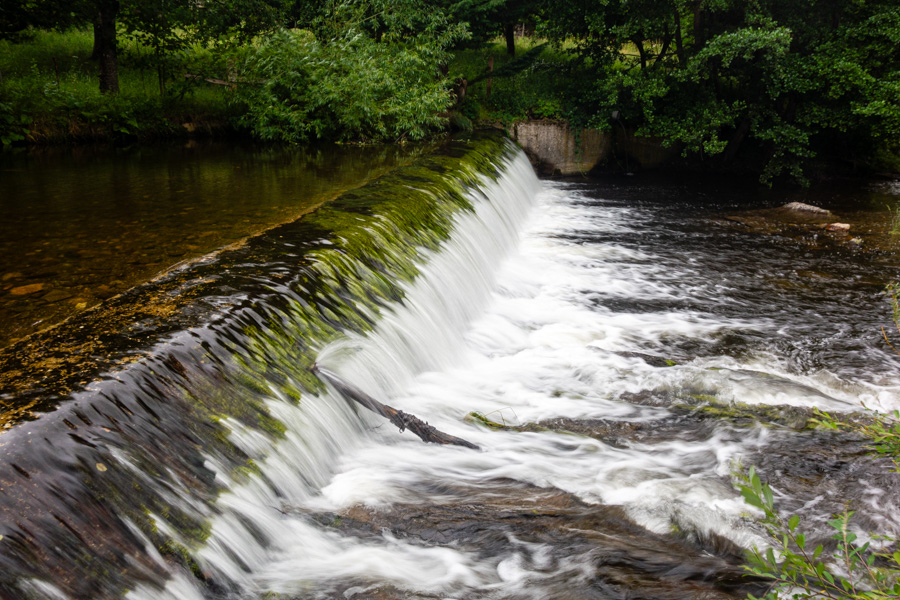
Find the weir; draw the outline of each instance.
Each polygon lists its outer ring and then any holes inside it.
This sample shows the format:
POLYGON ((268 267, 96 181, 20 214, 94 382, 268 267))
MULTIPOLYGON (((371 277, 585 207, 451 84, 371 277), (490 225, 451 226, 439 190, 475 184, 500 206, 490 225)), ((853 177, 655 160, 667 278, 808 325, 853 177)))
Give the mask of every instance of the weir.
MULTIPOLYGON (((83 319, 69 322, 40 341, 53 355, 28 361, 15 347, 5 353, 4 432, 0 438, 0 590, 5 598, 75 598, 158 597, 166 580, 195 576, 211 590, 253 590, 243 578, 264 566, 253 562, 254 550, 264 556, 272 541, 252 513, 257 510, 279 515, 324 485, 336 456, 365 434, 365 415, 359 416, 308 370, 326 348, 361 340, 376 327, 391 338, 396 356, 382 355, 397 387, 421 370, 446 358, 418 346, 421 334, 396 317, 395 306, 429 299, 418 319, 452 356, 465 324, 488 299, 496 263, 509 251, 538 184, 524 157, 505 141, 491 137, 447 145, 433 155, 343 196, 305 218, 249 241, 244 247, 212 257, 136 289, 83 319), (63 338, 74 330, 95 343, 81 347, 63 338), (171 304, 163 318, 153 318, 161 303, 171 304), (124 313, 144 318, 130 323, 124 313)), ((369 374, 356 379, 352 369, 344 376, 365 385, 369 374)))
MULTIPOLYGON (((827 519, 854 497, 861 530, 898 533, 898 485, 883 459, 867 459, 860 439, 810 426, 813 407, 842 412, 898 408, 897 358, 864 332, 876 329, 880 287, 851 281, 858 259, 784 247, 714 228, 710 208, 673 200, 656 189, 539 181, 521 150, 501 137, 488 135, 447 143, 430 155, 324 205, 310 215, 167 274, 0 354, 4 430, 0 437, 0 598, 37 600, 106 599, 156 600, 347 598, 742 598, 765 591, 761 582, 744 576, 742 549, 768 542, 734 485, 734 474, 753 464, 769 477, 784 510, 801 512, 811 540, 828 538, 827 519), (346 395, 372 396, 476 447, 428 444, 347 400, 346 395), (834 276, 787 286, 777 275, 785 259, 834 276), (841 322, 841 330, 823 338, 829 324, 841 322)), ((872 282, 895 270, 893 262, 871 266, 872 282)))

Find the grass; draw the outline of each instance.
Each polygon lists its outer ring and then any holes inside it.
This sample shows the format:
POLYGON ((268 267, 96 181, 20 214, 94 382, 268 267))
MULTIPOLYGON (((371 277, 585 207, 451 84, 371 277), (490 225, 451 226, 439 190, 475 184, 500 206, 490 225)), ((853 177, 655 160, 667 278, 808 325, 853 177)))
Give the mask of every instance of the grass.
POLYGON ((128 41, 120 42, 119 93, 116 97, 99 93, 98 65, 90 59, 93 40, 90 30, 64 32, 36 31, 30 39, 21 43, 0 41, 0 142, 6 145, 24 142, 35 143, 54 143, 123 137, 130 138, 167 137, 186 133, 185 123, 190 123, 189 128, 220 126, 229 119, 228 91, 225 87, 189 81, 182 76, 186 72, 222 76, 225 64, 207 49, 196 48, 170 63, 164 93, 161 93, 156 68, 151 66, 152 50, 128 41))

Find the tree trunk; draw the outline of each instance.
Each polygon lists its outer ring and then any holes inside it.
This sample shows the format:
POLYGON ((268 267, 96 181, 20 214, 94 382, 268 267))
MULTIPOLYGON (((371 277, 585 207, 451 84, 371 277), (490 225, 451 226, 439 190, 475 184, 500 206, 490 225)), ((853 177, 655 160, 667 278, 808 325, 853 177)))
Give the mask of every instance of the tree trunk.
POLYGON ((640 37, 635 37, 630 40, 634 43, 639 53, 641 69, 645 69, 647 65, 646 62, 646 53, 643 44, 643 39, 640 37))
POLYGON ((656 57, 653 64, 654 66, 664 60, 670 46, 671 42, 673 38, 672 34, 668 33, 668 25, 666 25, 666 36, 663 42, 662 48, 656 57))
POLYGON ((504 34, 506 43, 507 51, 508 56, 515 56, 515 23, 508 23, 504 25, 504 34))
POLYGON ((95 44, 97 48, 100 72, 99 77, 99 85, 101 93, 117 94, 119 90, 117 48, 116 21, 119 8, 119 0, 101 0, 98 4, 99 13, 95 35, 95 44))
POLYGON ((704 14, 702 4, 703 3, 697 2, 694 8, 694 52, 695 54, 701 50, 705 43, 704 28, 705 30, 704 14))
POLYGON ((744 118, 734 133, 725 150, 722 158, 723 162, 728 163, 732 161, 737 155, 743 143, 750 131, 752 123, 749 118, 744 118))
POLYGON ((680 67, 685 67, 685 58, 681 26, 681 16, 677 9, 675 12, 675 37, 676 53, 680 67))
POLYGON ((94 21, 92 22, 93 34, 93 45, 90 60, 94 61, 99 60, 100 54, 100 27, 98 18, 95 17, 94 21))

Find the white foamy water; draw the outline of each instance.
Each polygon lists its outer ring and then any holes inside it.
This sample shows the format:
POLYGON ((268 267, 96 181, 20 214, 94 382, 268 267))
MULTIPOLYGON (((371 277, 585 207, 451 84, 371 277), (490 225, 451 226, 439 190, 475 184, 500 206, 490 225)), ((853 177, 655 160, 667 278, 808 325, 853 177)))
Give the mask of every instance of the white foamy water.
MULTIPOLYGON (((611 441, 552 431, 493 430, 464 421, 465 414, 476 411, 497 422, 518 425, 556 419, 589 420, 654 427, 674 417, 666 402, 633 402, 637 395, 699 400, 714 395, 719 401, 851 410, 865 403, 898 408, 896 388, 847 381, 826 371, 791 373, 776 356, 761 350, 745 357, 706 356, 674 366, 652 367, 632 350, 654 354, 674 342, 710 343, 731 332, 778 332, 778 323, 762 317, 723 317, 708 309, 614 311, 605 303, 621 299, 649 302, 676 300, 692 289, 712 303, 728 302, 693 281, 690 260, 677 265, 649 250, 606 241, 609 236, 629 233, 642 216, 641 209, 585 202, 571 185, 538 183, 524 157, 518 156, 498 183, 484 182, 484 198, 475 196, 476 212, 459 217, 454 237, 439 252, 427 255, 421 277, 408 287, 404 302, 385 315, 371 336, 347 338, 322 351, 319 362, 381 401, 422 418, 443 431, 479 444, 481 450, 428 445, 369 414, 357 415, 336 392, 291 406, 273 392, 268 407, 288 428, 287 439, 270 448, 267 439, 232 423, 233 436, 264 475, 229 484, 231 491, 221 499, 208 543, 196 553, 202 569, 230 581, 237 597, 264 597, 266 593, 328 598, 335 582, 345 582, 343 597, 380 585, 441 597, 463 598, 477 591, 507 597, 541 597, 541 547, 528 547, 486 560, 473 547, 419 545, 386 529, 364 538, 345 535, 310 515, 339 515, 360 506, 377 511, 398 503, 427 505, 458 501, 460 489, 475 498, 501 481, 564 491, 589 504, 621 506, 634 522, 655 533, 686 532, 715 533, 745 547, 762 542, 730 477, 737 465, 781 435, 763 426, 735 428, 724 421, 705 434, 611 441)), ((187 578, 179 575, 166 589, 169 598, 203 598, 187 578)), ((581 578, 590 558, 573 555, 565 567, 546 567, 581 578)), ((161 598, 158 592, 139 588, 130 598, 161 598)), ((878 497, 881 515, 896 509, 895 502, 878 497)))

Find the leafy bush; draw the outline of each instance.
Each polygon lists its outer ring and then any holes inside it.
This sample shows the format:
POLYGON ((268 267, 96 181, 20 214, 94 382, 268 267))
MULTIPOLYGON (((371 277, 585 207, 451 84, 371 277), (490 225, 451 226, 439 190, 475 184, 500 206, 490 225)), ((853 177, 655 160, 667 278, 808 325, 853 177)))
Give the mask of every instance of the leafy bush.
POLYGON ((247 111, 239 122, 261 139, 295 142, 317 139, 391 141, 403 139, 419 140, 445 124, 441 114, 452 102, 447 78, 441 75, 438 68, 447 58, 445 49, 463 30, 451 27, 439 32, 427 31, 408 41, 377 41, 353 29, 323 44, 307 31, 282 30, 247 54, 241 66, 235 101, 247 111))
POLYGON ((900 411, 894 411, 890 415, 870 411, 869 417, 862 420, 842 420, 826 412, 816 411, 818 418, 816 422, 821 426, 827 429, 851 431, 869 439, 870 443, 868 447, 872 453, 890 458, 894 463, 894 470, 900 472, 900 411))

